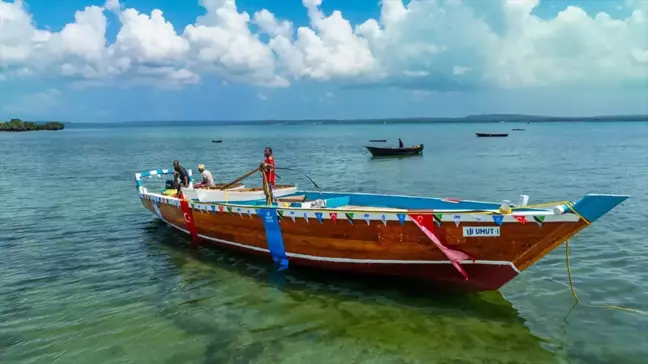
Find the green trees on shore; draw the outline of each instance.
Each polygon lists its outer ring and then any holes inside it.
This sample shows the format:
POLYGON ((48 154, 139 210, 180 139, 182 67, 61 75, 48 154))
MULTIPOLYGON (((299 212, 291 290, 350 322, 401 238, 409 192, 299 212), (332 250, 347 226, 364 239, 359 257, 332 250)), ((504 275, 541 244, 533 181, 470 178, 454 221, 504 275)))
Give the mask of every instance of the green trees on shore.
POLYGON ((42 124, 38 124, 33 122, 25 122, 19 119, 11 119, 9 122, 0 123, 0 132, 20 132, 29 131, 52 130, 64 130, 64 124, 57 122, 47 122, 42 124))

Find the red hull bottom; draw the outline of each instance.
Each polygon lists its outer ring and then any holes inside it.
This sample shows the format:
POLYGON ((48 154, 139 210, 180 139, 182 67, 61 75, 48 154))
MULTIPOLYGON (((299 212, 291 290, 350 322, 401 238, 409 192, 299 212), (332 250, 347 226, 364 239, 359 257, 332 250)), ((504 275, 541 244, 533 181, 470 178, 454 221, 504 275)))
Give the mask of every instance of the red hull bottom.
POLYGON ((376 264, 325 262, 296 258, 289 258, 289 266, 305 267, 375 275, 399 277, 418 281, 428 282, 436 286, 471 292, 478 291, 495 291, 516 277, 519 273, 509 265, 462 264, 463 269, 470 279, 466 280, 456 268, 450 264, 376 264))
MULTIPOLYGON (((289 267, 295 267, 314 268, 320 270, 329 270, 378 276, 386 276, 409 279, 419 282, 425 282, 435 286, 455 290, 471 292, 486 291, 493 291, 497 290, 517 276, 519 272, 510 265, 480 264, 464 264, 460 265, 469 277, 467 281, 457 269, 448 262, 440 264, 365 263, 358 263, 336 262, 289 257, 289 267)), ((270 253, 205 239, 201 239, 201 245, 207 245, 234 250, 243 253, 270 258, 270 253)))

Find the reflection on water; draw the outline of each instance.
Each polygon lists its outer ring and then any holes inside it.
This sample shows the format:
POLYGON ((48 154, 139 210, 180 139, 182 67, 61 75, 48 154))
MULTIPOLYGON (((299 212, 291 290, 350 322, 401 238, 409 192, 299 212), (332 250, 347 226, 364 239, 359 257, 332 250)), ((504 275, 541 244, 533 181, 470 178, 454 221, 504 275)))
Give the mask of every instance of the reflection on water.
POLYGON ((146 245, 150 255, 164 258, 170 264, 166 267, 179 280, 158 286, 160 296, 165 295, 164 301, 154 296, 152 303, 164 317, 189 336, 206 336, 208 341, 203 356, 209 361, 224 361, 238 358, 247 362, 263 363, 275 360, 308 360, 320 363, 325 354, 338 355, 347 350, 342 357, 354 360, 380 359, 385 362, 425 362, 426 358, 441 362, 482 362, 489 359, 498 362, 522 362, 531 354, 537 362, 554 362, 553 356, 542 348, 539 339, 531 334, 511 304, 498 293, 460 294, 445 292, 422 292, 419 287, 400 281, 398 285, 382 278, 348 278, 344 274, 302 269, 277 272, 265 260, 224 250, 211 248, 190 249, 186 238, 182 234, 153 221, 146 229, 146 245))

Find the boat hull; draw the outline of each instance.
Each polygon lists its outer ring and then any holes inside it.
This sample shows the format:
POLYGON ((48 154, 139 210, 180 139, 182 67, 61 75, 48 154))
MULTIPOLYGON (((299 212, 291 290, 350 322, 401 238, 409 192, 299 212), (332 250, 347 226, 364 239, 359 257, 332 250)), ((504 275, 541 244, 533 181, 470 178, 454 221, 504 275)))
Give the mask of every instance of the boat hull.
POLYGON ((417 155, 421 154, 424 148, 423 144, 411 147, 399 148, 390 148, 382 147, 364 146, 374 157, 399 156, 406 156, 417 155))
POLYGON ((508 137, 508 133, 476 133, 476 136, 479 137, 508 137))
MULTIPOLYGON (((469 291, 487 291, 499 289, 528 267, 586 226, 588 222, 573 214, 547 216, 540 224, 529 215, 524 223, 512 216, 503 216, 500 225, 489 217, 470 214, 447 214, 434 225, 434 233, 449 248, 466 253, 476 260, 466 259, 459 262, 468 277, 464 277, 443 253, 410 218, 400 213, 376 213, 358 212, 350 216, 343 211, 321 211, 271 207, 277 214, 284 252, 289 265, 403 277, 469 291), (498 236, 466 236, 466 229, 481 228, 498 228, 498 236)), ((202 244, 211 244, 274 258, 276 254, 267 239, 267 230, 259 211, 253 206, 191 204, 192 220, 202 244)), ((142 197, 142 203, 150 211, 170 225, 187 233, 189 229, 177 199, 142 197)))

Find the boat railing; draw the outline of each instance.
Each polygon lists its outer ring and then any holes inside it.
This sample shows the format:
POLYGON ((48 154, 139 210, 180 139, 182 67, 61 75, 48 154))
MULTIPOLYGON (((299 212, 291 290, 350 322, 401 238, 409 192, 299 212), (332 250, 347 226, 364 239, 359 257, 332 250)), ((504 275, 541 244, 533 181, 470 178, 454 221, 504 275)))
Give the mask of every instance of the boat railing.
MULTIPOLYGON (((163 176, 171 175, 175 174, 173 169, 156 169, 158 170, 153 170, 138 172, 140 173, 135 173, 134 177, 139 193, 143 194, 148 192, 146 188, 143 185, 142 179, 147 177, 152 178, 156 175, 159 179, 163 176)), ((187 170, 189 177, 189 187, 193 189, 193 182, 192 169, 187 170)))

